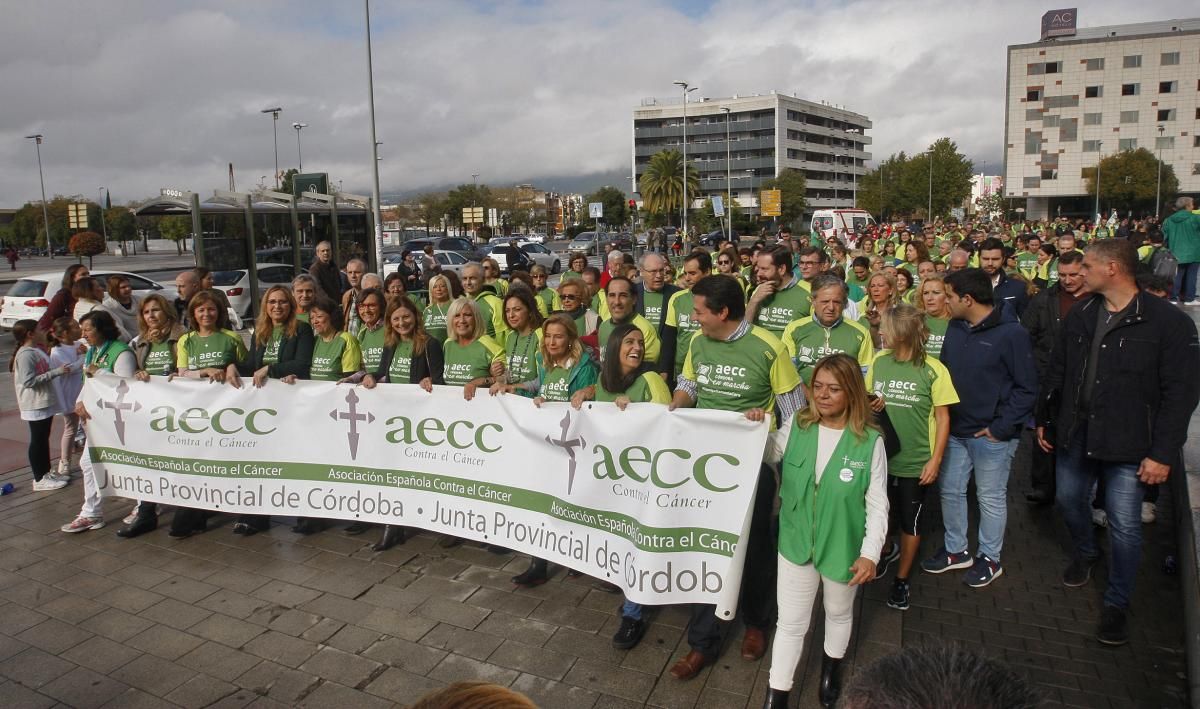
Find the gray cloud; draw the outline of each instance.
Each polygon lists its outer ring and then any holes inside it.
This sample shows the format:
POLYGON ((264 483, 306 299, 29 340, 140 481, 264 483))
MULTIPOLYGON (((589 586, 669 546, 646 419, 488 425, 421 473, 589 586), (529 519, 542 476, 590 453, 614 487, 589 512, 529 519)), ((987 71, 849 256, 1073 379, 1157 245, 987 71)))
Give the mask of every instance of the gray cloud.
MULTIPOLYGON (((673 79, 687 79, 711 97, 775 90, 846 106, 872 117, 875 156, 916 149, 947 134, 974 160, 998 169, 1002 150, 1005 45, 1035 40, 1045 2, 805 2, 766 0, 695 3, 661 0, 595 2, 386 2, 378 0, 372 10, 381 181, 386 192, 469 180, 474 171, 492 185, 539 176, 605 173, 629 168, 630 111, 645 96, 671 96, 673 79)), ((36 161, 27 133, 41 132, 48 193, 95 195, 102 184, 120 201, 144 198, 166 185, 200 191, 224 187, 230 161, 243 189, 273 172, 271 120, 258 111, 273 104, 285 107, 279 123, 280 168, 296 166, 295 120, 309 123, 302 136, 306 169, 327 171, 349 191, 368 192, 370 153, 361 3, 294 0, 189 2, 120 0, 92 3, 47 0, 10 5, 0 35, 0 96, 4 97, 0 136, 0 204, 9 208, 37 198, 36 161)), ((1084 9, 1079 20, 1086 26, 1195 15, 1188 2, 1118 3, 1108 0, 1084 9)))

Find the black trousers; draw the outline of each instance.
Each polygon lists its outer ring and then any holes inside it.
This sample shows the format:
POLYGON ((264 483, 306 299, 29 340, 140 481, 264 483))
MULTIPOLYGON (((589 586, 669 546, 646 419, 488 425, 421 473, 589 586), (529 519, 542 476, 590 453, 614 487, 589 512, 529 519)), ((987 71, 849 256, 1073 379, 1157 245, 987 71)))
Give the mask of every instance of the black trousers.
MULTIPOLYGON (((776 601, 777 536, 774 506, 776 491, 776 479, 773 467, 765 464, 760 468, 753 506, 752 517, 748 537, 739 603, 744 624, 768 632, 772 626, 776 601)), ((700 652, 710 659, 715 659, 719 653, 721 624, 715 615, 715 606, 710 604, 692 604, 688 630, 688 643, 692 649, 700 652)))
POLYGON ((51 469, 50 440, 54 417, 51 416, 37 421, 28 421, 30 436, 28 450, 28 456, 33 475, 35 481, 40 481, 51 469))
POLYGON ((1055 479, 1056 471, 1055 462, 1056 452, 1044 452, 1037 443, 1035 435, 1031 450, 1031 478, 1032 486, 1035 491, 1044 491, 1050 500, 1055 500, 1056 486, 1055 479))

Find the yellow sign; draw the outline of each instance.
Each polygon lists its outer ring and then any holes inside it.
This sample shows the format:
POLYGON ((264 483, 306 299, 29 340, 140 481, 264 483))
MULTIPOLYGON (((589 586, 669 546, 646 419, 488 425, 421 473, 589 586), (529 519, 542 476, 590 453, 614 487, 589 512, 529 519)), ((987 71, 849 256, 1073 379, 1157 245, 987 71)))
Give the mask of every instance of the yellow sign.
POLYGON ((88 205, 81 203, 72 203, 68 205, 68 221, 69 229, 74 230, 84 230, 88 228, 88 205))
POLYGON ((467 207, 462 209, 463 223, 467 223, 474 224, 483 222, 483 216, 484 208, 480 207, 467 207))
POLYGON ((773 190, 762 190, 760 194, 760 212, 762 216, 770 216, 775 217, 782 216, 781 207, 782 203, 781 190, 775 189, 773 190))

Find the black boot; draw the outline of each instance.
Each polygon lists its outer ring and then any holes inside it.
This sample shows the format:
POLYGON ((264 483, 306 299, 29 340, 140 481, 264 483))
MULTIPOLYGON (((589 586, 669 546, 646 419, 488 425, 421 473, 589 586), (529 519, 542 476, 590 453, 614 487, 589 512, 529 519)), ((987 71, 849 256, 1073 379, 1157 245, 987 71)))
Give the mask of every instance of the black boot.
POLYGON ((391 548, 396 545, 405 543, 406 539, 406 527, 397 525, 386 525, 382 536, 379 542, 373 545, 372 549, 377 552, 384 551, 391 548))
POLYGON ((545 559, 533 558, 528 569, 524 572, 516 576, 512 577, 512 581, 515 585, 525 587, 533 587, 543 584, 548 580, 547 569, 548 562, 545 559))
POLYGON ((842 658, 832 658, 823 653, 820 685, 819 686, 819 699, 822 706, 828 708, 833 707, 837 700, 840 692, 840 667, 842 662, 842 658))
POLYGON ((118 530, 117 535, 122 538, 133 538, 145 533, 153 531, 157 528, 157 511, 155 503, 147 502, 140 502, 136 517, 131 523, 123 526, 118 530))
POLYGON ((171 537, 179 539, 187 538, 194 534, 206 531, 208 512, 202 509, 193 508, 177 507, 169 533, 171 537))
POLYGON ((297 517, 297 522, 292 528, 292 532, 298 534, 307 536, 321 531, 321 523, 315 518, 297 517))
POLYGON ((789 691, 773 689, 769 689, 762 709, 786 709, 788 705, 789 695, 789 691))

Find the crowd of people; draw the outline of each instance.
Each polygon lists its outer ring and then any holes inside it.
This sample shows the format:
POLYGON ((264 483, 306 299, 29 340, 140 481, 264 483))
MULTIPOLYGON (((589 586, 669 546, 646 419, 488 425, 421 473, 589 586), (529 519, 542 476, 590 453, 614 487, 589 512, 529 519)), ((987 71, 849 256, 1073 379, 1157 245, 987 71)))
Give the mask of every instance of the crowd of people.
MULTIPOLYGON (((1061 581, 1072 588, 1087 584, 1100 553, 1092 534, 1095 521, 1108 525, 1112 555, 1097 636, 1104 644, 1123 645, 1144 523, 1153 522, 1155 492, 1179 459, 1190 415, 1200 397, 1200 348, 1192 319, 1172 303, 1193 304, 1200 257, 1200 216, 1184 198, 1161 227, 1085 230, 1065 222, 889 224, 860 234, 795 237, 786 228, 770 239, 694 249, 675 259, 656 249, 635 257, 612 249, 600 268, 573 254, 556 289, 540 267, 503 274, 494 260, 466 264, 460 276, 415 264, 382 280, 356 258, 337 268, 328 243, 319 244, 312 271, 266 291, 248 343, 230 327, 227 303, 201 268, 179 274, 175 303, 154 294, 138 301, 115 276, 102 286, 72 265, 43 320, 18 322, 13 366, 22 416, 29 421, 34 490, 60 489, 77 467, 84 480, 84 506, 62 532, 81 532, 105 525, 99 497, 79 422, 88 420, 87 402, 76 401, 83 377, 101 369, 128 378, 202 378, 236 387, 309 379, 364 386, 457 386, 468 401, 477 396, 524 396, 535 404, 611 402, 623 410, 631 401, 737 412, 772 429, 755 490, 739 610, 745 628, 740 655, 759 660, 773 641, 768 707, 786 706, 819 588, 825 624, 819 695, 825 707, 837 701, 858 586, 890 582, 887 605, 903 612, 919 589, 913 567, 934 575, 961 569, 965 586, 982 589, 1002 576, 1011 466, 1021 437, 1034 441, 1029 504, 1057 504, 1075 545, 1061 581), (931 554, 919 560, 921 537, 930 534, 924 504, 931 489, 939 495, 944 531, 931 554), (50 418, 64 418, 63 457, 53 472, 49 453, 50 418), (970 482, 980 518, 974 544, 967 533, 970 482)), ((686 653, 669 670, 679 680, 691 679, 719 655, 723 626, 709 605, 691 607, 686 653)), ((630 649, 643 638, 649 619, 644 606, 626 600, 613 646, 630 649)), ((133 538, 157 528, 158 506, 140 501, 117 534, 133 538)), ((209 511, 176 507, 169 534, 181 539, 206 529, 209 511)), ((536 557, 512 582, 520 587, 544 584, 556 570, 536 557)), ((233 523, 234 534, 253 535, 270 527, 270 517, 246 515, 233 523)), ((375 550, 405 542, 407 529, 386 526, 375 550)), ((299 534, 318 533, 328 521, 301 518, 292 529, 299 534)), ((360 535, 372 526, 356 522, 344 531, 360 535)))

